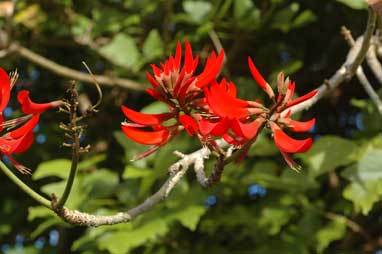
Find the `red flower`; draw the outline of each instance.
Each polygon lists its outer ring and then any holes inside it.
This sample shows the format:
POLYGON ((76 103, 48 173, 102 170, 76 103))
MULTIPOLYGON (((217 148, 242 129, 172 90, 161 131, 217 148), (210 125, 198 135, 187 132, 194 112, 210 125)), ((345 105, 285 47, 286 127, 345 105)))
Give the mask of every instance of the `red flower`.
POLYGON ((199 75, 195 75, 195 71, 198 65, 199 57, 193 57, 191 46, 187 40, 185 42, 185 54, 183 64, 181 67, 181 61, 182 49, 180 43, 178 42, 175 53, 175 57, 171 56, 163 63, 161 63, 161 68, 160 68, 153 64, 151 66, 153 70, 154 76, 147 72, 146 75, 153 88, 145 90, 153 97, 175 107, 178 105, 183 106, 189 102, 201 93, 201 88, 209 84, 219 74, 224 58, 224 52, 221 50, 217 57, 213 52, 209 58, 208 58, 203 71, 199 75))
POLYGON ((199 127, 196 121, 197 113, 194 113, 204 107, 204 101, 200 100, 200 96, 203 92, 203 88, 216 78, 220 71, 224 57, 224 52, 222 51, 217 55, 214 53, 208 58, 203 71, 199 75, 195 75, 195 71, 198 65, 199 56, 193 57, 192 50, 190 44, 186 40, 184 58, 182 67, 182 49, 179 41, 176 48, 175 57, 171 56, 159 67, 153 64, 151 65, 154 75, 147 72, 146 75, 153 88, 145 90, 153 97, 169 105, 169 112, 160 114, 145 114, 122 106, 122 110, 124 114, 129 121, 122 123, 122 130, 126 136, 138 143, 155 146, 148 151, 138 156, 139 158, 149 155, 160 147, 168 142, 182 130, 185 129, 190 136, 199 135, 199 127), (172 125, 164 124, 172 117, 175 121, 172 125))
MULTIPOLYGON (((289 80, 289 78, 284 79, 284 74, 280 73, 277 80, 278 96, 276 103, 274 106, 274 110, 268 121, 272 131, 275 143, 289 166, 293 169, 297 170, 300 168, 297 163, 295 163, 289 154, 292 153, 302 153, 307 151, 312 145, 312 139, 308 138, 303 140, 296 140, 287 135, 282 129, 283 126, 294 132, 307 132, 315 125, 315 118, 305 122, 296 121, 289 118, 290 114, 290 110, 285 116, 282 116, 281 112, 294 105, 298 104, 311 98, 316 95, 318 91, 315 90, 303 96, 293 99, 293 96, 295 88, 295 83, 289 80)), ((272 98, 274 98, 274 93, 272 89, 257 70, 250 58, 248 58, 249 65, 253 76, 262 89, 272 98)))
POLYGON ((41 104, 35 103, 30 100, 28 91, 23 90, 18 93, 18 100, 22 107, 22 111, 28 115, 24 116, 4 122, 3 117, 3 111, 9 102, 11 90, 16 81, 16 76, 13 76, 11 80, 7 73, 0 67, 0 131, 3 130, 4 126, 11 129, 19 125, 19 127, 0 136, 0 153, 1 153, 8 157, 13 166, 22 173, 30 173, 30 170, 13 159, 10 155, 21 153, 27 150, 32 144, 34 139, 33 130, 39 120, 40 113, 50 108, 60 106, 63 101, 57 101, 41 104))

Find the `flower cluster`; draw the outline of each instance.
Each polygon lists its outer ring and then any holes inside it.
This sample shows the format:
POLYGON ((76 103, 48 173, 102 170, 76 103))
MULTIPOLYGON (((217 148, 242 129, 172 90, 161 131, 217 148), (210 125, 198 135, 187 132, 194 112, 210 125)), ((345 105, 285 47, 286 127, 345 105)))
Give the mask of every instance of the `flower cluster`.
POLYGON ((217 151, 221 151, 215 141, 218 138, 222 138, 227 142, 239 148, 254 142, 260 130, 267 128, 271 129, 275 143, 289 166, 294 169, 298 169, 298 165, 293 161, 289 154, 294 153, 301 153, 307 151, 312 144, 312 139, 296 140, 287 135, 282 129, 286 128, 293 132, 306 132, 314 125, 315 119, 305 122, 291 120, 289 108, 313 97, 318 91, 313 91, 297 99, 293 99, 295 83, 284 77, 283 73, 279 74, 277 82, 277 98, 275 93, 256 68, 252 60, 248 58, 249 69, 255 81, 268 96, 273 103, 270 108, 257 101, 243 100, 237 97, 237 91, 234 83, 228 81, 224 78, 218 81, 217 77, 220 72, 224 58, 224 52, 212 53, 208 58, 202 72, 196 75, 199 57, 194 57, 190 44, 186 40, 184 58, 182 63, 182 48, 178 41, 175 57, 171 56, 159 66, 152 65, 153 75, 147 72, 147 78, 153 87, 146 90, 154 98, 167 104, 168 112, 157 114, 144 114, 122 106, 122 110, 128 121, 122 122, 122 130, 129 138, 138 143, 154 146, 152 148, 136 157, 138 159, 148 155, 167 143, 184 129, 191 136, 196 135, 202 143, 209 146, 217 151))
POLYGON ((59 106, 63 103, 60 100, 46 103, 35 103, 30 99, 28 91, 22 90, 19 92, 17 97, 18 101, 21 105, 22 111, 26 115, 12 120, 4 121, 3 116, 3 112, 7 105, 10 99, 10 93, 16 82, 17 78, 17 73, 13 73, 10 78, 7 73, 0 67, 0 132, 6 127, 7 132, 0 137, 0 153, 6 156, 16 169, 25 174, 30 172, 30 170, 16 161, 11 155, 21 153, 27 150, 32 144, 34 140, 33 129, 37 125, 41 113, 50 108, 59 106))

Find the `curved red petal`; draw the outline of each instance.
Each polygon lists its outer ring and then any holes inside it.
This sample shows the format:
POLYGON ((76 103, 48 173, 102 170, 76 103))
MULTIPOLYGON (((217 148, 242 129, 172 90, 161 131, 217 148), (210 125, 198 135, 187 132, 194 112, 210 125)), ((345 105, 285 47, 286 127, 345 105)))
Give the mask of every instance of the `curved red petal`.
POLYGON ((204 69, 202 73, 201 74, 197 76, 197 81, 196 86, 200 88, 201 88, 207 85, 214 79, 216 79, 216 77, 219 73, 223 63, 224 59, 224 52, 222 49, 219 53, 218 57, 216 58, 214 54, 208 59, 204 69))
POLYGON ((158 86, 158 83, 154 78, 149 72, 146 72, 146 76, 149 81, 154 88, 158 86))
POLYGON ((245 138, 246 139, 251 139, 256 136, 257 133, 260 125, 259 123, 260 122, 256 120, 250 123, 243 123, 238 120, 238 119, 234 119, 236 120, 233 120, 231 128, 233 132, 237 135, 245 138))
POLYGON ((17 147, 21 144, 22 140, 21 138, 15 139, 10 139, 7 137, 3 136, 1 137, 0 138, 0 152, 3 154, 7 155, 12 154, 17 147))
POLYGON ((46 103, 35 103, 30 99, 29 95, 29 91, 23 90, 22 90, 18 93, 17 98, 22 107, 22 112, 26 114, 36 114, 44 112, 46 110, 51 108, 60 106, 62 103, 62 101, 54 101, 46 103))
POLYGON ((300 103, 309 99, 316 95, 318 92, 317 88, 316 90, 314 90, 310 92, 309 93, 295 99, 295 100, 288 102, 286 106, 287 108, 300 103))
POLYGON ((222 119, 221 119, 217 122, 213 123, 208 121, 209 120, 201 119, 199 122, 199 127, 200 131, 204 136, 208 135, 212 135, 217 137, 220 136, 221 136, 226 133, 229 130, 231 123, 230 119, 224 118, 222 119))
POLYGON ((172 113, 152 114, 147 114, 135 111, 125 106, 121 106, 123 112, 126 117, 127 118, 133 122, 136 123, 148 126, 151 125, 158 125, 167 120, 171 118, 174 114, 172 113))
POLYGON ((252 76, 255 80, 262 90, 266 92, 270 98, 274 98, 275 96, 273 90, 270 86, 265 80, 256 67, 250 57, 248 57, 248 63, 252 76))
POLYGON ((179 40, 177 43, 175 55, 175 68, 179 70, 181 61, 182 48, 179 40))
POLYGON ((205 87, 204 89, 208 104, 211 110, 217 115, 222 117, 239 118, 244 117, 248 115, 248 110, 246 107, 248 106, 248 102, 241 100, 230 95, 230 92, 232 95, 232 88, 230 88, 230 91, 227 91, 227 85, 225 80, 223 79, 220 85, 216 83, 212 84, 209 90, 205 87))
POLYGON ((191 136, 192 136, 197 133, 198 133, 199 129, 199 127, 196 121, 191 116, 187 115, 180 115, 179 118, 179 120, 184 127, 187 133, 191 136))
POLYGON ((186 73, 190 73, 193 69, 193 62, 192 49, 190 44, 187 39, 185 42, 185 50, 184 65, 185 71, 186 73))
POLYGON ((4 136, 8 136, 12 138, 12 139, 16 139, 21 137, 33 131, 39 120, 39 114, 37 114, 33 116, 33 117, 20 127, 16 129, 5 134, 4 136))
POLYGON ((282 155, 285 161, 291 169, 295 170, 296 172, 300 172, 301 170, 301 166, 295 162, 291 156, 289 156, 291 155, 280 150, 280 152, 282 155))
POLYGON ((0 112, 2 112, 8 104, 10 96, 10 79, 7 73, 1 68, 0 69, 0 112))
POLYGON ((291 130, 295 132, 306 132, 308 131, 314 126, 315 122, 315 118, 310 119, 312 120, 302 122, 302 121, 289 120, 288 123, 287 127, 291 130))
POLYGON ((150 145, 156 145, 161 144, 168 140, 169 135, 169 131, 165 128, 161 129, 162 130, 148 131, 143 131, 143 130, 128 126, 124 125, 122 125, 122 130, 128 138, 132 139, 133 141, 141 144, 150 145))
POLYGON ((12 153, 15 154, 23 153, 24 152, 28 149, 29 149, 31 145, 32 145, 34 140, 34 136, 33 132, 30 132, 21 138, 22 140, 18 146, 16 147, 12 153))
POLYGON ((302 140, 297 140, 292 138, 285 133, 280 129, 273 132, 274 136, 274 141, 275 143, 281 151, 288 153, 302 153, 308 151, 312 144, 312 140, 313 139, 309 138, 302 140))

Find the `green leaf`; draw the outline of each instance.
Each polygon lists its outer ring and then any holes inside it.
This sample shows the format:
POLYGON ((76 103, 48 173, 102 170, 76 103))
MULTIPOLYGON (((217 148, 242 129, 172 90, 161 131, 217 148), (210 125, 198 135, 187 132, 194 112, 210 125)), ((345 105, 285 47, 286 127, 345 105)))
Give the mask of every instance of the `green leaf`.
POLYGON ((137 70, 137 64, 140 58, 140 54, 133 38, 125 34, 119 33, 113 38, 111 42, 104 46, 99 49, 100 54, 106 58, 111 62, 122 67, 130 69, 137 70))
POLYGON ((212 4, 208 2, 202 1, 184 1, 183 3, 183 7, 185 11, 189 16, 189 17, 193 22, 198 23, 202 23, 212 8, 212 4))
POLYGON ((336 0, 336 1, 348 6, 349 7, 351 8, 360 10, 361 9, 366 9, 367 6, 365 0, 336 0))
POLYGON ((342 174, 344 177, 351 181, 351 184, 347 186, 344 190, 343 194, 344 198, 351 200, 354 204, 356 211, 360 211, 366 215, 372 208, 374 203, 381 200, 382 194, 382 173, 381 169, 382 161, 382 149, 377 149, 370 147, 360 159, 356 165, 345 170, 342 174))
POLYGON ((311 149, 306 153, 299 156, 310 166, 309 174, 315 177, 337 168, 337 167, 346 165, 350 163, 355 160, 353 155, 357 150, 357 146, 354 142, 339 137, 333 136, 325 136, 316 141, 311 149))
POLYGON ((317 16, 310 10, 306 10, 301 13, 293 20, 293 25, 291 25, 295 28, 301 27, 308 24, 313 22, 317 20, 317 16))
POLYGON ((246 14, 247 15, 250 10, 254 8, 254 5, 252 1, 250 0, 235 0, 234 3, 234 18, 237 19, 243 18, 246 14))
POLYGON ((176 211, 178 212, 171 212, 170 218, 178 220, 182 225, 192 231, 194 231, 196 228, 202 215, 206 212, 206 208, 204 206, 198 205, 190 205, 190 206, 182 208, 183 209, 176 211))
POLYGON ((346 222, 344 218, 340 217, 338 217, 327 225, 319 230, 316 235, 317 245, 317 249, 318 253, 322 253, 329 245, 332 241, 338 240, 342 238, 346 232, 346 222))
POLYGON ((37 180, 46 177, 53 177, 51 176, 59 177, 63 179, 67 179, 71 165, 71 161, 67 159, 55 159, 57 160, 52 160, 40 163, 36 170, 33 174, 32 177, 33 180, 37 180))
POLYGON ((98 240, 98 244, 100 249, 109 251, 110 253, 115 254, 125 253, 132 249, 157 238, 157 237, 162 235, 168 232, 168 227, 165 221, 160 218, 151 220, 144 224, 132 230, 126 230, 108 233, 103 236, 98 240))
POLYGON ((28 221, 32 221, 37 218, 52 217, 54 217, 55 216, 53 212, 45 207, 41 206, 36 206, 38 207, 29 207, 28 210, 28 221))
POLYGON ((143 45, 143 52, 145 56, 148 60, 154 59, 158 57, 161 57, 164 53, 164 46, 161 38, 157 29, 152 29, 148 35, 143 45))
POLYGON ((125 167, 123 175, 124 178, 129 178, 127 179, 136 178, 141 178, 146 177, 153 174, 153 171, 149 169, 144 168, 140 168, 128 165, 128 166, 125 167))

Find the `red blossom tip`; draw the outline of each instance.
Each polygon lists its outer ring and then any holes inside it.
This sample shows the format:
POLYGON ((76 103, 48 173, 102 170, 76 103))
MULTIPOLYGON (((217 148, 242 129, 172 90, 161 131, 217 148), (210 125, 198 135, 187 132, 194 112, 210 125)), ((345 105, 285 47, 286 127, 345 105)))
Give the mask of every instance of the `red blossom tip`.
POLYGON ((310 92, 309 93, 297 98, 296 99, 291 101, 287 103, 286 107, 288 108, 292 106, 296 105, 305 101, 315 96, 318 92, 317 88, 316 90, 314 90, 310 92))
POLYGON ((147 114, 135 111, 125 106, 121 106, 123 112, 126 117, 127 118, 133 122, 136 123, 147 126, 154 125, 158 125, 174 116, 174 114, 170 112, 171 113, 153 114, 147 114))
POLYGON ((286 153, 302 153, 308 151, 312 144, 312 140, 313 139, 309 138, 302 140, 297 140, 292 138, 285 133, 276 123, 272 122, 270 122, 272 130, 274 137, 274 141, 277 147, 282 151, 286 153))
POLYGON ((60 100, 46 103, 35 103, 30 99, 29 95, 29 91, 23 90, 22 90, 18 93, 17 98, 22 107, 22 112, 26 114, 36 114, 41 113, 48 109, 60 106, 63 102, 61 101, 60 100))
POLYGON ((148 131, 144 131, 140 129, 132 127, 125 125, 122 124, 122 130, 128 138, 132 139, 133 141, 141 144, 150 145, 157 145, 165 143, 168 140, 169 136, 169 132, 166 128, 158 129, 160 130, 148 131))
POLYGON ((253 77, 262 90, 264 90, 268 95, 272 100, 275 96, 273 90, 270 86, 265 80, 256 67, 250 57, 248 57, 248 63, 250 70, 251 73, 253 77))

